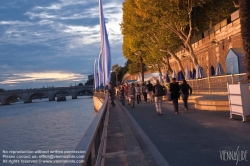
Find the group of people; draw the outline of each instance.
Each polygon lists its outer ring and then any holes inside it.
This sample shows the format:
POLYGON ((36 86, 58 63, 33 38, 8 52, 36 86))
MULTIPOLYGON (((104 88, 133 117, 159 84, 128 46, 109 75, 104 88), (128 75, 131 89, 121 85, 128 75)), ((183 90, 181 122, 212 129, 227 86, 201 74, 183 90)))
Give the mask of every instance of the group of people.
POLYGON ((148 83, 142 83, 142 86, 138 83, 130 83, 132 84, 125 83, 125 85, 120 85, 114 92, 114 89, 111 84, 112 83, 109 83, 108 90, 109 93, 111 98, 111 103, 113 106, 115 105, 114 100, 115 92, 121 96, 125 99, 126 99, 128 104, 131 104, 131 98, 136 99, 138 105, 141 101, 142 103, 141 96, 143 94, 144 102, 153 101, 155 102, 156 110, 157 115, 162 115, 162 97, 168 93, 172 94, 170 96, 173 103, 174 110, 175 114, 179 113, 178 105, 178 100, 181 95, 184 104, 185 110, 188 110, 188 103, 187 103, 189 95, 193 94, 192 93, 192 88, 188 85, 186 80, 182 80, 182 84, 180 86, 179 84, 176 80, 176 78, 172 78, 172 82, 170 83, 170 87, 168 92, 167 91, 165 87, 160 84, 159 80, 156 80, 156 81, 155 85, 152 85, 148 80, 148 83))

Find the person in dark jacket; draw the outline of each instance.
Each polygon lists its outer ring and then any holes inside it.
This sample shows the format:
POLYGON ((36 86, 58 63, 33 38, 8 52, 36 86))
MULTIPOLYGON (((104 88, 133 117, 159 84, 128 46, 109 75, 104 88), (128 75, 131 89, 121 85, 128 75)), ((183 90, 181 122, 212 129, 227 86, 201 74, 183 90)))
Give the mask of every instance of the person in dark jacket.
POLYGON ((135 98, 135 87, 134 83, 131 83, 129 88, 128 89, 128 101, 129 99, 128 105, 132 104, 131 101, 134 102, 135 98))
POLYGON ((114 99, 114 93, 115 95, 114 91, 115 91, 113 86, 112 85, 110 81, 108 84, 108 86, 107 90, 110 96, 111 102, 112 105, 115 106, 114 99))
POLYGON ((170 83, 170 89, 169 91, 171 92, 171 96, 173 103, 174 108, 175 110, 175 114, 178 114, 178 100, 180 96, 180 91, 179 93, 180 89, 179 84, 180 83, 176 82, 176 78, 172 78, 172 83, 170 83))
POLYGON ((142 88, 142 92, 144 97, 144 101, 147 102, 147 87, 145 83, 143 83, 142 88))
POLYGON ((150 99, 148 100, 153 101, 153 86, 150 82, 149 80, 147 86, 149 97, 150 99))
POLYGON ((183 82, 180 86, 180 90, 184 104, 185 110, 188 110, 188 103, 187 103, 189 95, 193 94, 192 93, 192 88, 188 85, 190 84, 187 84, 186 80, 183 80, 183 82), (189 92, 190 90, 190 94, 189 92))
POLYGON ((162 105, 162 97, 164 93, 163 87, 160 85, 159 80, 156 80, 156 85, 154 86, 153 87, 154 101, 155 99, 156 112, 157 114, 162 115, 162 109, 161 111, 162 105))

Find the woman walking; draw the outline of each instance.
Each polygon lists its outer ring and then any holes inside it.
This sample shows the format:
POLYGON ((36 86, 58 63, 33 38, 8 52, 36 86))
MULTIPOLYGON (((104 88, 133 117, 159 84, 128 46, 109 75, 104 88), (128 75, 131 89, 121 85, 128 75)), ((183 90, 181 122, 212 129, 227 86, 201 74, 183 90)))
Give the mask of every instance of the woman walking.
POLYGON ((185 110, 188 110, 188 103, 187 103, 189 95, 193 94, 192 93, 192 88, 188 85, 186 80, 183 80, 183 82, 180 86, 181 96, 182 94, 182 99, 184 103, 185 110), (190 94, 189 92, 190 90, 190 94))
POLYGON ((140 101, 141 103, 141 89, 139 85, 139 83, 137 83, 135 88, 135 92, 137 100, 137 104, 139 104, 140 101))
POLYGON ((180 88, 178 82, 176 82, 176 78, 172 78, 172 83, 170 83, 170 90, 169 90, 171 93, 171 97, 172 99, 175 112, 175 114, 178 114, 178 100, 180 96, 180 88))
POLYGON ((156 112, 157 114, 162 115, 162 109, 161 111, 162 105, 162 96, 164 95, 164 91, 162 86, 160 85, 159 80, 156 80, 156 83, 153 88, 154 100, 155 100, 156 112))
POLYGON ((144 101, 147 102, 147 87, 145 83, 145 81, 142 86, 142 92, 144 97, 144 101))

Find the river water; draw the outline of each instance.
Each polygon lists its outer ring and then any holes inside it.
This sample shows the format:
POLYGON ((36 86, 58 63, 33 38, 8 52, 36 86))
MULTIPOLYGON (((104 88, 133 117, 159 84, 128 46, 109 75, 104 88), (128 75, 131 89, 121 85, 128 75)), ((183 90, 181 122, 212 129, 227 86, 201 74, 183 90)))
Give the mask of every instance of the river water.
MULTIPOLYGON (((29 104, 17 103, 7 106, 0 106, 0 165, 10 165, 8 164, 3 164, 3 151, 12 151, 29 150, 34 151, 41 150, 45 151, 49 150, 53 151, 54 150, 68 151, 73 150, 81 138, 96 114, 93 107, 93 98, 84 96, 86 97, 79 97, 76 100, 72 100, 71 97, 67 97, 67 101, 62 102, 52 101, 49 102, 48 99, 36 100, 29 104)), ((41 164, 29 164, 29 166, 34 165, 43 165, 41 164)), ((27 165, 25 164, 16 164, 19 165, 27 165)), ((59 166, 63 164, 55 164, 59 166)))

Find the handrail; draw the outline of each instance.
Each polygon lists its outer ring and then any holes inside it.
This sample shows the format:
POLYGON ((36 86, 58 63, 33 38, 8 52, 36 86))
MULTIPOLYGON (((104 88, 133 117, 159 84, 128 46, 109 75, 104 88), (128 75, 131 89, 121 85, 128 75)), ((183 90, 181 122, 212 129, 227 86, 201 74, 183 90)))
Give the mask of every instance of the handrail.
MULTIPOLYGON (((103 140, 103 136, 104 136, 103 132, 106 132, 106 128, 103 127, 107 127, 107 122, 108 102, 108 95, 106 95, 105 98, 104 102, 102 106, 96 115, 88 128, 79 142, 75 148, 74 151, 84 151, 85 153, 83 159, 77 158, 68 158, 68 161, 73 160, 83 160, 83 162, 78 164, 70 162, 71 163, 65 163, 64 166, 71 166, 75 165, 84 166, 89 166, 96 165, 97 160, 96 159, 101 157, 98 157, 99 149, 99 147, 102 151, 107 149, 102 149, 104 141, 103 140)), ((79 154, 82 155, 82 154, 83 153, 79 154)))

